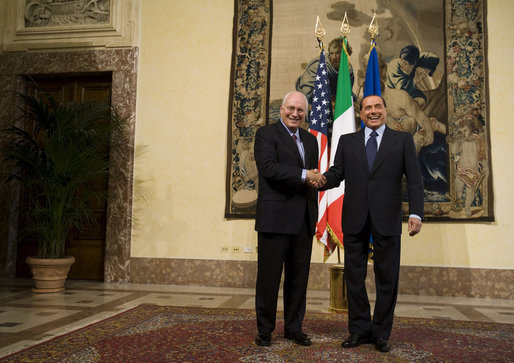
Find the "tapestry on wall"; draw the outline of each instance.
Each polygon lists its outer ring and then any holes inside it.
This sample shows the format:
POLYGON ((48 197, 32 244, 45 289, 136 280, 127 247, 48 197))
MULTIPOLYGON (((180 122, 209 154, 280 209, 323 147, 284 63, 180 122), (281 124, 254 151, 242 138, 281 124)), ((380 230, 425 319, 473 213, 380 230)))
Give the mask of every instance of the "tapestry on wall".
MULTIPOLYGON (((377 41, 383 96, 387 103, 388 127, 412 133, 423 175, 425 194, 425 219, 443 221, 494 221, 490 148, 484 0, 442 0, 426 2, 408 2, 397 0, 370 0, 357 2, 326 0, 314 2, 303 0, 301 6, 298 0, 235 0, 234 37, 229 114, 226 218, 246 218, 254 216, 257 197, 258 181, 253 151, 254 136, 259 126, 278 121, 281 100, 288 91, 299 90, 310 99, 320 51, 313 31, 318 14, 326 32, 324 39, 330 85, 335 93, 341 48, 340 29, 346 12, 351 30, 349 37, 352 86, 357 125, 359 103, 362 97, 370 40, 368 28, 375 12, 380 34, 377 41)), ((404 215, 408 214, 408 204, 404 200, 404 215)))

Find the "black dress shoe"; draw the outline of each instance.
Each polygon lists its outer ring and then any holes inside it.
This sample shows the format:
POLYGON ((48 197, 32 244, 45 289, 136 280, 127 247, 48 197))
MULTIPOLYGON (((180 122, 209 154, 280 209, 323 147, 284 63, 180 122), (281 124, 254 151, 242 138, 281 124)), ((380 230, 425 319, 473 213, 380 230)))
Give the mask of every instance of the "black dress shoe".
POLYGON ((296 344, 304 346, 310 346, 312 343, 308 336, 304 333, 300 332, 292 333, 286 332, 288 333, 285 333, 284 337, 289 340, 293 340, 296 344))
POLYGON ((267 333, 258 333, 258 334, 255 338, 255 343, 259 346, 270 346, 271 344, 271 334, 267 333))
POLYGON ((350 334, 350 335, 346 340, 342 342, 342 347, 345 348, 350 348, 357 347, 362 344, 369 343, 369 340, 368 335, 363 334, 359 334, 355 333, 357 334, 350 334))
POLYGON ((375 349, 381 352, 389 352, 391 348, 391 347, 387 340, 383 338, 378 338, 375 342, 375 349))

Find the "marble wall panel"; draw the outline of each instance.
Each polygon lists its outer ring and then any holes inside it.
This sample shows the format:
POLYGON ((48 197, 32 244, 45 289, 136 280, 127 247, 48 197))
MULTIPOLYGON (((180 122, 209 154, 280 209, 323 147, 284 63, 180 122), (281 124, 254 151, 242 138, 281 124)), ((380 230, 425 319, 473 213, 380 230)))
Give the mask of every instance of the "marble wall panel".
MULTIPOLYGON (((4 126, 13 118, 16 107, 14 91, 23 91, 24 85, 23 75, 39 75, 76 74, 85 75, 89 73, 112 72, 112 103, 122 115, 129 120, 127 127, 119 137, 125 141, 110 151, 113 164, 109 178, 109 191, 115 192, 116 198, 111 199, 108 204, 105 264, 105 282, 128 282, 130 263, 130 239, 132 204, 132 187, 134 140, 136 101, 138 47, 129 49, 110 49, 81 51, 49 52, 0 53, 0 126, 4 126)), ((6 266, 0 270, 0 276, 15 276, 15 267, 12 258, 16 252, 16 240, 13 213, 9 209, 15 204, 16 192, 12 187, 1 186, 0 193, 1 200, 7 203, 0 203, 0 252, 0 266, 6 266)))
MULTIPOLYGON (((458 268, 402 266, 400 272, 399 294, 416 295, 491 298, 510 299, 514 298, 514 270, 458 268)), ((235 261, 145 258, 131 258, 130 283, 183 285, 250 288, 254 288, 258 264, 254 261, 235 261)), ((308 290, 330 290, 330 277, 329 268, 333 264, 311 263, 308 290)), ((368 292, 375 292, 373 266, 368 264, 368 275, 366 281, 368 292)))

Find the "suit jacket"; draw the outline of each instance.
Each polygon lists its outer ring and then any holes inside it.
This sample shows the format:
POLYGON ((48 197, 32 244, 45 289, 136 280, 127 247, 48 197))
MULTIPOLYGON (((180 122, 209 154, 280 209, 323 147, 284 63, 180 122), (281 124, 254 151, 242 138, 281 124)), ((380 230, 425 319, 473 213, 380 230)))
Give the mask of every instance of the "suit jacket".
POLYGON ((294 234, 298 234, 308 212, 308 230, 313 236, 317 217, 317 191, 301 183, 302 168, 309 169, 318 168, 318 147, 316 138, 308 132, 300 128, 300 139, 303 143, 305 154, 305 166, 304 166, 296 143, 280 121, 273 124, 259 128, 255 136, 254 153, 259 176, 259 182, 255 229, 259 232, 294 234))
POLYGON ((334 164, 325 174, 327 182, 323 189, 328 189, 339 185, 341 181, 345 179, 345 192, 343 204, 342 219, 343 233, 355 234, 360 232, 364 226, 369 212, 373 224, 382 235, 391 236, 401 234, 402 200, 401 196, 402 188, 402 176, 406 175, 409 206, 409 213, 418 215, 423 219, 423 210, 424 196, 422 178, 412 135, 408 133, 395 131, 386 127, 372 169, 369 169, 365 150, 364 129, 357 132, 341 136, 336 153, 334 164))

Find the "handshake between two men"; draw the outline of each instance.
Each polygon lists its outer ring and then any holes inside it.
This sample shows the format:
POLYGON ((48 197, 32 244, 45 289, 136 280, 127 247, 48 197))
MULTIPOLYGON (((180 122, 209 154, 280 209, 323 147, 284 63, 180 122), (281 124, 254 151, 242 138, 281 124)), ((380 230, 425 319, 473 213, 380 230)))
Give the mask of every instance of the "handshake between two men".
POLYGON ((318 169, 310 169, 312 170, 307 170, 306 177, 306 184, 310 187, 315 188, 319 188, 323 187, 326 183, 327 182, 326 177, 322 174, 320 173, 318 169))

